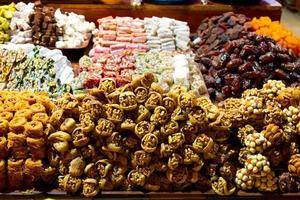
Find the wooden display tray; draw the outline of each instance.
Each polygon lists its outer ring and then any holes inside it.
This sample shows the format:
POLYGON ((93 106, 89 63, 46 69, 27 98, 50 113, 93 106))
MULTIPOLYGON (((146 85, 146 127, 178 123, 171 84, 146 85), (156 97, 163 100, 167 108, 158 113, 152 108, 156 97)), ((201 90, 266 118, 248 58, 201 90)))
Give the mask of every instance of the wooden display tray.
MULTIPOLYGON (((159 200, 176 199, 194 200, 195 199, 207 200, 228 199, 258 200, 266 199, 267 200, 278 200, 299 199, 299 193, 289 193, 283 194, 273 193, 275 194, 269 193, 265 194, 259 193, 239 191, 236 195, 228 196, 220 196, 216 195, 213 191, 203 192, 194 191, 192 192, 153 192, 145 193, 137 191, 102 191, 101 194, 92 199, 123 199, 121 200, 130 199, 155 199, 159 200)), ((38 200, 43 199, 81 199, 84 197, 81 195, 69 195, 63 192, 55 190, 47 193, 33 192, 32 194, 28 193, 15 192, 11 193, 0 193, 0 198, 3 199, 36 199, 38 200)))

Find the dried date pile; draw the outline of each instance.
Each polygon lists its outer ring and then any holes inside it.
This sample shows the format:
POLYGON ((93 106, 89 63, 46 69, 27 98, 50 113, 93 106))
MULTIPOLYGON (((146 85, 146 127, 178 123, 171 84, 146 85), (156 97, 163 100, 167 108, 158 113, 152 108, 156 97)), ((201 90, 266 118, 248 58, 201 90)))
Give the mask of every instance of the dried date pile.
POLYGON ((242 14, 236 14, 232 12, 228 12, 221 15, 212 17, 208 17, 201 21, 200 25, 197 30, 197 36, 201 38, 201 42, 193 46, 195 53, 200 56, 201 54, 206 53, 212 50, 217 50, 223 47, 221 46, 229 41, 238 39, 245 35, 253 29, 250 22, 250 18, 248 18, 242 14))
POLYGON ((211 51, 198 57, 199 66, 203 75, 210 94, 213 99, 220 101, 228 97, 239 97, 245 89, 256 88, 262 88, 263 84, 270 80, 282 80, 287 86, 292 85, 298 85, 300 80, 300 60, 286 49, 277 44, 274 40, 269 37, 258 35, 254 33, 248 33, 248 34, 237 40, 227 42, 221 50, 217 51, 211 51))

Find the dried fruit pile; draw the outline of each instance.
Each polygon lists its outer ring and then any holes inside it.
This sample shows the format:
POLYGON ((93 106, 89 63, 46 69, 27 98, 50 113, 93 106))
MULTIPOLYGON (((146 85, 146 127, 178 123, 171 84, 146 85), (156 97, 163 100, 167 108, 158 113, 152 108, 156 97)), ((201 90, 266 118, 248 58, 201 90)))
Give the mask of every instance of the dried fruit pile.
POLYGON ((256 31, 257 35, 258 34, 269 36, 273 38, 277 43, 288 49, 292 51, 295 55, 300 56, 300 38, 295 36, 292 32, 287 30, 286 28, 281 25, 279 21, 273 21, 268 17, 260 17, 259 19, 255 18, 253 18, 251 22, 253 27, 256 31))
POLYGON ((270 80, 282 80, 287 85, 298 85, 300 78, 300 60, 292 54, 289 54, 288 50, 279 45, 272 39, 270 37, 258 35, 254 33, 248 33, 247 35, 237 40, 227 42, 221 50, 217 51, 211 51, 198 57, 199 65, 211 97, 219 101, 223 100, 227 97, 239 97, 245 89, 256 88, 262 88, 263 84, 270 80))
POLYGON ((40 94, 35 94, 31 92, 14 92, 0 91, 0 108, 1 112, 0 117, 0 188, 2 192, 4 189, 8 191, 32 189, 32 188, 37 186, 37 182, 44 181, 50 185, 52 181, 57 179, 57 176, 52 172, 56 172, 51 167, 47 167, 45 160, 46 154, 46 138, 48 118, 54 105, 46 95, 40 94))
POLYGON ((208 17, 201 21, 200 25, 197 30, 197 36, 202 40, 193 47, 196 54, 199 56, 212 50, 218 50, 223 47, 226 42, 238 39, 245 35, 252 30, 251 24, 249 18, 242 14, 236 14, 232 12, 228 12, 218 16, 208 17))

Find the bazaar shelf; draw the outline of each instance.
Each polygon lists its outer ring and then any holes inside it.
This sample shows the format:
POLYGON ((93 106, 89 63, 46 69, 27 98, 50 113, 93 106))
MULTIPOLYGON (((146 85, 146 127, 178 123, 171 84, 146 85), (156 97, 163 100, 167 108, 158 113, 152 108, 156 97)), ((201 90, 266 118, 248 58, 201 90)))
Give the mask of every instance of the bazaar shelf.
POLYGON ((280 20, 281 12, 281 5, 275 0, 261 0, 258 4, 245 6, 233 5, 229 5, 218 3, 209 3, 208 5, 204 5, 196 0, 195 4, 185 5, 157 5, 153 4, 145 3, 139 8, 134 8, 130 5, 123 4, 117 5, 91 4, 82 4, 78 3, 74 4, 66 3, 58 3, 64 1, 50 1, 46 1, 48 5, 53 7, 60 8, 66 11, 72 11, 81 14, 85 15, 87 20, 96 22, 97 19, 111 15, 116 16, 129 16, 142 18, 147 17, 155 16, 162 17, 171 17, 179 20, 183 20, 188 22, 191 28, 191 31, 194 32, 198 26, 200 21, 206 17, 217 15, 230 11, 235 11, 240 13, 245 14, 249 17, 269 16, 272 20, 280 20), (49 3, 54 2, 56 3, 49 3))

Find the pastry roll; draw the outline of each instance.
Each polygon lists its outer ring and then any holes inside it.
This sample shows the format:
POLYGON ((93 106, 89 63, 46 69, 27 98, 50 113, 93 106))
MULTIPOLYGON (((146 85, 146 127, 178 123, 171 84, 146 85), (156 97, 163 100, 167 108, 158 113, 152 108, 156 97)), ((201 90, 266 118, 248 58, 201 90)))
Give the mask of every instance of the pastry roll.
POLYGON ((46 147, 44 138, 39 138, 39 139, 27 137, 26 140, 28 148, 29 154, 32 158, 37 159, 43 159, 45 157, 46 151, 46 147))
POLYGON ((6 186, 7 181, 6 178, 6 163, 4 159, 3 159, 1 160, 0 161, 0 192, 3 191, 6 186))
POLYGON ((25 161, 24 170, 24 184, 25 184, 27 188, 33 188, 36 182, 41 176, 43 172, 43 165, 41 160, 33 160, 30 158, 29 158, 25 161))
POLYGON ((16 111, 16 112, 14 116, 15 117, 24 117, 28 120, 31 120, 33 113, 30 109, 23 109, 16 111))
POLYGON ((47 114, 45 113, 37 113, 33 115, 32 118, 33 121, 38 121, 42 123, 43 125, 47 125, 49 118, 47 114))
POLYGON ((8 161, 7 165, 8 179, 8 188, 11 190, 22 189, 24 176, 23 172, 24 160, 20 159, 21 160, 17 160, 10 158, 8 161))
MULTIPOLYGON (((0 118, 1 120, 5 120, 9 121, 12 120, 13 116, 13 113, 12 112, 4 111, 0 113, 0 118)), ((4 107, 6 104, 3 104, 4 107)))
POLYGON ((8 152, 7 141, 5 137, 0 137, 0 158, 5 158, 7 156, 8 152))
POLYGON ((36 104, 32 104, 30 107, 31 110, 35 113, 45 113, 46 111, 45 105, 44 107, 41 103, 34 103, 36 104))
POLYGON ((13 157, 17 159, 23 159, 27 157, 27 153, 26 138, 24 134, 16 134, 12 132, 11 132, 9 133, 8 134, 8 149, 10 149, 13 157))
POLYGON ((0 136, 6 136, 9 131, 9 122, 8 121, 4 119, 0 119, 0 136))
POLYGON ((15 117, 10 121, 9 125, 10 127, 10 131, 17 133, 23 133, 24 131, 24 127, 27 122, 26 118, 24 117, 15 117))
POLYGON ((44 135, 43 128, 43 124, 41 122, 37 121, 30 121, 32 122, 27 122, 25 125, 25 133, 27 137, 38 138, 44 137, 42 136, 44 135))

